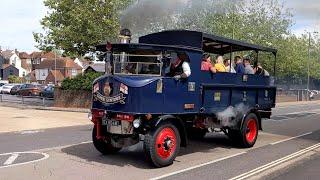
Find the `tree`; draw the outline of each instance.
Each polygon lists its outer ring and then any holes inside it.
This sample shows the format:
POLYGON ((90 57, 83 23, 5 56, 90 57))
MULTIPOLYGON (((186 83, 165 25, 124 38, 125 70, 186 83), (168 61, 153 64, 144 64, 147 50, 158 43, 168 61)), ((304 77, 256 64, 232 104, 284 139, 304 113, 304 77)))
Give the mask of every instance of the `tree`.
POLYGON ((8 78, 9 83, 21 83, 22 81, 22 79, 20 77, 12 75, 11 74, 8 78))
POLYGON ((120 29, 119 20, 119 14, 121 10, 128 6, 131 0, 45 0, 44 3, 49 10, 49 14, 42 19, 41 24, 43 27, 44 33, 34 33, 34 40, 38 43, 37 47, 42 50, 62 49, 66 55, 78 55, 82 56, 90 51, 94 50, 94 46, 107 40, 114 40, 118 35, 120 29))

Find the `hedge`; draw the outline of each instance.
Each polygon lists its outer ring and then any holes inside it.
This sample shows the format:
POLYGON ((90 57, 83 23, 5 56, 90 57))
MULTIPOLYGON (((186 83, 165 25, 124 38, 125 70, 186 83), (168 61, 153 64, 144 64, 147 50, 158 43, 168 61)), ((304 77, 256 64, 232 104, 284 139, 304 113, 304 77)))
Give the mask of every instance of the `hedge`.
POLYGON ((102 75, 103 75, 103 73, 93 72, 87 72, 89 73, 81 74, 80 74, 73 78, 67 78, 62 81, 61 85, 61 89, 64 90, 82 90, 91 91, 92 89, 92 84, 94 80, 102 75))

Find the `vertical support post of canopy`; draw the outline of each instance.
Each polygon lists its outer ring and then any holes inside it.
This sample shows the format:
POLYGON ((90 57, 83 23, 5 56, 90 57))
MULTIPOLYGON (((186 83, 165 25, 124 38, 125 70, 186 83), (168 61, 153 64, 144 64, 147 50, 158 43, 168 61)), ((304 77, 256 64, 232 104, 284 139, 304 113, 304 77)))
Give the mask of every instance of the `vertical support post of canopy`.
POLYGON ((259 51, 256 51, 257 56, 256 60, 257 58, 256 62, 257 66, 259 62, 259 51))
POLYGON ((229 72, 230 74, 231 72, 232 67, 231 69, 232 66, 232 59, 233 53, 232 55, 233 51, 233 48, 231 44, 230 47, 230 63, 229 67, 230 65, 229 72))
POLYGON ((274 78, 274 84, 276 84, 276 63, 277 57, 277 53, 273 52, 274 58, 274 67, 273 71, 275 72, 273 72, 274 78))

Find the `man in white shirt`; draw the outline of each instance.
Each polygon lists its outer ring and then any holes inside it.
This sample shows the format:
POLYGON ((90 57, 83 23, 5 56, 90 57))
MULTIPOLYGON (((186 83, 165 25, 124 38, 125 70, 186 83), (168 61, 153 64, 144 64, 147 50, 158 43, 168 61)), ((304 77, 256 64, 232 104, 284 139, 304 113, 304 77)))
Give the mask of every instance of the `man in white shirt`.
POLYGON ((170 71, 169 75, 174 77, 176 80, 188 78, 191 74, 191 70, 188 60, 189 62, 189 59, 185 52, 181 52, 183 53, 179 52, 177 54, 178 58, 176 60, 170 67, 170 71))

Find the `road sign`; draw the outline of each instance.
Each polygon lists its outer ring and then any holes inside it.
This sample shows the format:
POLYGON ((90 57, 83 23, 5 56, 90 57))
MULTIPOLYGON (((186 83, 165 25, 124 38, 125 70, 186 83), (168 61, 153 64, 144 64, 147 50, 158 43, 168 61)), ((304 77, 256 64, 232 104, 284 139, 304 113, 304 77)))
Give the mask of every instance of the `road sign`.
POLYGON ((32 163, 47 159, 49 156, 48 154, 39 152, 10 152, 12 153, 8 153, 0 154, 0 169, 2 168, 21 165, 32 163))

